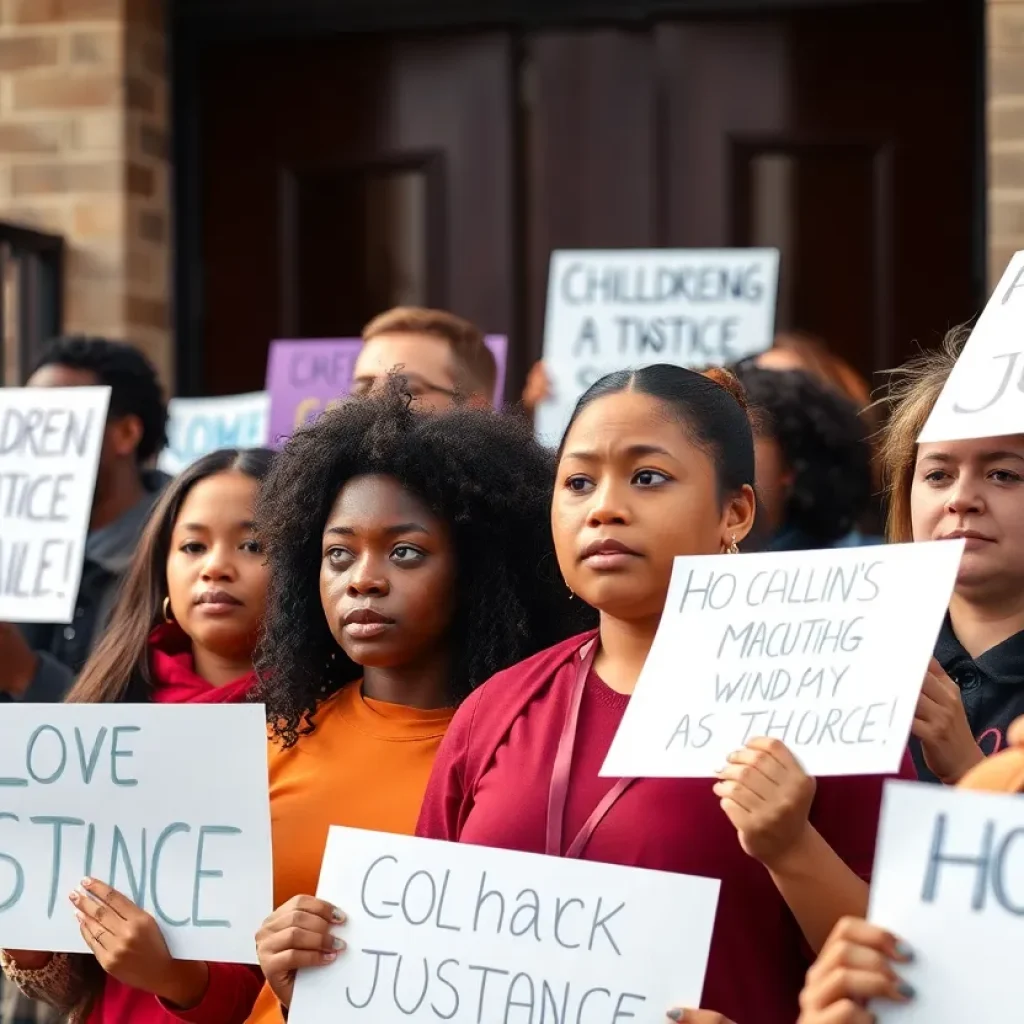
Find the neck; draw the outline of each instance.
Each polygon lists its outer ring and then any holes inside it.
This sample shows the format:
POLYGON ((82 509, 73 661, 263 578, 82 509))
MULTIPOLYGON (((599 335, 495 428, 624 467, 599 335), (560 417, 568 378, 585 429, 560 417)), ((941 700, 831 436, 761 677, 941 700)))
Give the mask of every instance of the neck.
POLYGON ((595 659, 594 670, 611 689, 628 694, 633 692, 642 667, 648 656, 660 619, 660 615, 640 620, 620 620, 602 612, 600 623, 600 640, 601 648, 595 659))
POLYGON ((251 656, 242 658, 236 658, 220 655, 193 645, 193 663, 196 674, 214 687, 220 687, 233 682, 251 673, 253 669, 251 656))
POLYGON ((110 525, 141 501, 144 494, 144 489, 137 465, 132 460, 112 469, 107 480, 97 483, 97 490, 93 503, 89 530, 95 531, 110 525))
POLYGON ((971 657, 976 658, 1024 629, 1024 592, 1018 591, 1011 595, 987 602, 968 599, 954 592, 949 608, 951 623, 957 639, 971 657))
POLYGON ((419 663, 391 668, 381 668, 365 667, 362 690, 366 697, 388 703, 424 710, 432 710, 451 706, 449 694, 450 662, 446 656, 433 658, 419 663))

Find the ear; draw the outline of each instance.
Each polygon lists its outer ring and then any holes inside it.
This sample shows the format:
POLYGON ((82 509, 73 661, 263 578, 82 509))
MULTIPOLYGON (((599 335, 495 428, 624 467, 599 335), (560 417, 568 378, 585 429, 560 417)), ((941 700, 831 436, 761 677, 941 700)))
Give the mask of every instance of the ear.
POLYGON ((119 457, 134 457, 143 436, 143 426, 139 417, 132 415, 126 415, 108 421, 107 428, 107 435, 110 452, 119 457))
POLYGON ((749 534, 753 526, 756 512, 756 500, 755 493, 752 487, 745 484, 740 490, 730 497, 724 511, 722 523, 723 533, 723 548, 727 549, 732 544, 733 540, 739 545, 749 534))

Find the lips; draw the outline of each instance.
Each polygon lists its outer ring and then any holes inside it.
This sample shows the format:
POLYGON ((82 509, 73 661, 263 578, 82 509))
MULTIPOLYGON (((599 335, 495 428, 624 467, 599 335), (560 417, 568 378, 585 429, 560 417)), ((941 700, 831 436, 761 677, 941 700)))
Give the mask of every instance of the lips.
POLYGON ((994 539, 975 530, 965 529, 959 529, 945 535, 941 538, 952 540, 959 539, 963 539, 967 541, 994 543, 994 539))
POLYGON ((375 638, 385 633, 395 624, 395 620, 372 608, 362 607, 350 610, 342 619, 344 629, 347 635, 354 639, 366 640, 375 638))
POLYGON ((587 560, 597 557, 617 555, 635 557, 639 557, 639 553, 625 544, 613 538, 606 538, 593 541, 582 550, 580 560, 587 560))
POLYGON ((226 606, 239 607, 244 603, 226 591, 218 589, 212 589, 203 592, 195 598, 195 604, 199 605, 216 606, 226 606))

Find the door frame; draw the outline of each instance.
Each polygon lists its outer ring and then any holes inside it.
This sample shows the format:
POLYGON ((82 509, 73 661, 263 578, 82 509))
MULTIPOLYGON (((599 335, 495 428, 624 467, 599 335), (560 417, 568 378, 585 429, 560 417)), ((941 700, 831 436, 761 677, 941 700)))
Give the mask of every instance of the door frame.
MULTIPOLYGON (((515 47, 524 33, 543 28, 609 25, 636 27, 661 19, 701 16, 773 15, 802 10, 853 7, 926 6, 931 0, 490 0, 485 4, 470 0, 346 0, 168 0, 166 26, 172 133, 173 289, 175 368, 175 394, 189 396, 203 394, 204 269, 202 259, 202 178, 200 58, 214 44, 271 38, 319 38, 340 33, 452 32, 505 29, 513 34, 515 47)), ((971 262, 979 309, 987 297, 988 258, 985 0, 961 0, 971 5, 975 30, 970 41, 976 70, 974 235, 971 262)), ((517 174, 512 200, 520 206, 514 222, 521 223, 522 192, 517 174)))

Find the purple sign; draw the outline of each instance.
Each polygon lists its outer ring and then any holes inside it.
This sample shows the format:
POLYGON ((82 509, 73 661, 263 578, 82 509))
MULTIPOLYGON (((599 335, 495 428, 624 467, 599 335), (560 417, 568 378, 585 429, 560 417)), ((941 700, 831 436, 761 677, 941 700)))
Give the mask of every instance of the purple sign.
MULTIPOLYGON (((356 360, 363 344, 362 339, 304 339, 300 340, 276 340, 271 343, 266 378, 266 389, 270 395, 269 444, 277 448, 300 426, 315 418, 333 401, 349 394, 356 360)), ((507 364, 507 338, 503 336, 488 336, 485 341, 495 357, 497 372, 494 402, 497 408, 502 404, 507 364)))

